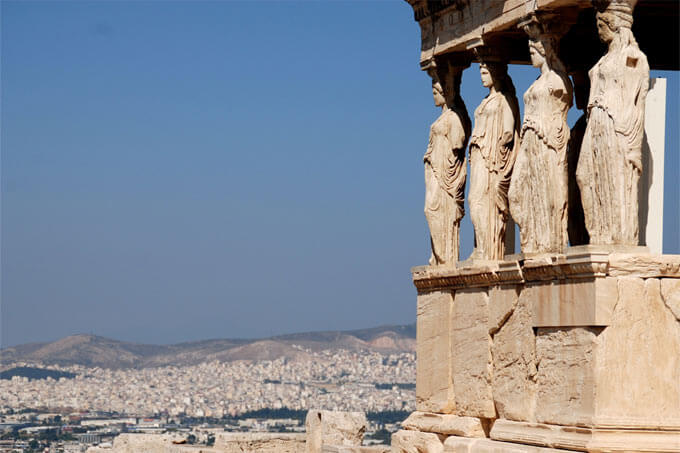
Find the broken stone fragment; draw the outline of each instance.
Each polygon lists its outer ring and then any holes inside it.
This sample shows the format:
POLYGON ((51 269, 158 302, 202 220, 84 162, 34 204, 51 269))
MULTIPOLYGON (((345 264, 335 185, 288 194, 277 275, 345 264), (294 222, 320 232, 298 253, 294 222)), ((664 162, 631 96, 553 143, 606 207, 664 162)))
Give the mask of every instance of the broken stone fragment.
POLYGON ((347 412, 316 410, 310 410, 307 414, 305 425, 307 434, 306 447, 307 453, 321 453, 324 444, 340 446, 361 446, 366 429, 367 421, 364 412, 347 412))

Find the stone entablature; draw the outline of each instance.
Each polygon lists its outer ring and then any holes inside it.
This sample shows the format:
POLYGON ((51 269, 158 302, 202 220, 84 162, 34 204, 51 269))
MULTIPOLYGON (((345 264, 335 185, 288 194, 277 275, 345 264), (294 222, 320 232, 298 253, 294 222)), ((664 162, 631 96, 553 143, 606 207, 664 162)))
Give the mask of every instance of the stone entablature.
MULTIPOLYGON (((501 49, 511 64, 530 64, 530 59, 526 47, 526 37, 517 28, 517 24, 528 14, 538 11, 548 11, 558 15, 565 22, 572 26, 571 31, 565 36, 562 57, 569 68, 590 68, 602 54, 597 35, 593 27, 595 20, 592 2, 587 0, 407 0, 413 8, 415 20, 419 23, 421 31, 421 64, 425 66, 432 57, 448 54, 460 63, 475 60, 472 48, 483 45, 501 49)), ((677 1, 639 0, 636 9, 634 30, 643 51, 648 56, 651 69, 679 70, 677 26, 680 8, 677 1), (660 41, 674 47, 669 49, 658 44, 660 41)))
POLYGON ((486 261, 458 262, 457 267, 435 266, 420 266, 412 268, 413 282, 420 293, 438 290, 446 288, 450 290, 498 285, 531 283, 539 281, 588 279, 610 275, 621 276, 680 278, 680 255, 650 255, 643 253, 646 247, 613 247, 609 249, 605 246, 579 246, 568 248, 566 254, 543 254, 506 256, 506 261, 486 261))

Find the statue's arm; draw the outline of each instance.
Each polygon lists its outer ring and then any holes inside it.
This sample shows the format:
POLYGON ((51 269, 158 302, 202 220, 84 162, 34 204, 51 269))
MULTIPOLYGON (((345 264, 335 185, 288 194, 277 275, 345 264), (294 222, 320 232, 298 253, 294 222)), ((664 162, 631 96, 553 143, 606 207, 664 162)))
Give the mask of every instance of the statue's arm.
POLYGON ((570 107, 572 102, 571 97, 572 92, 571 87, 566 85, 569 81, 561 77, 557 74, 553 72, 550 82, 550 90, 551 98, 549 101, 549 110, 547 117, 543 121, 542 127, 545 132, 548 143, 558 152, 565 150, 567 145, 570 131, 566 123, 566 113, 570 107))
POLYGON ((507 99, 503 98, 500 106, 501 110, 502 131, 500 139, 501 146, 510 146, 515 138, 515 128, 516 120, 514 116, 513 111, 507 99))
POLYGON ((645 102, 649 85, 649 69, 646 57, 637 48, 624 53, 625 63, 621 86, 621 93, 615 93, 621 97, 621 110, 618 114, 615 123, 616 132, 624 137, 628 147, 627 159, 636 167, 641 169, 641 146, 644 133, 644 124, 645 102))
POLYGON ((458 114, 454 112, 448 117, 450 118, 449 125, 449 130, 447 135, 452 150, 458 150, 464 148, 466 143, 467 138, 465 132, 462 122, 458 114))

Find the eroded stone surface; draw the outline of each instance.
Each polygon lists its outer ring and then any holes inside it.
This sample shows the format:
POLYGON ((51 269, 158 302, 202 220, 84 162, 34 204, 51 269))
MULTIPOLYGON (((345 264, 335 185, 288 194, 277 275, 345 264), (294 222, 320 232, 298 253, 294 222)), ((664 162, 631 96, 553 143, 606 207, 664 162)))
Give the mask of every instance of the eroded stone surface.
POLYGON ((451 436, 446 439, 444 443, 444 452, 451 453, 564 453, 564 450, 558 450, 550 448, 545 448, 529 445, 523 445, 515 443, 502 442, 489 439, 470 439, 462 437, 451 436))
POLYGON ((400 430, 392 435, 391 440, 391 453, 442 453, 444 448, 443 442, 446 436, 416 431, 400 430))
POLYGON ((518 298, 518 291, 516 286, 506 285, 502 286, 494 286, 489 289, 489 333, 494 335, 507 320, 516 306, 518 298))
POLYGON ((664 302, 678 320, 680 320, 680 279, 661 279, 661 291, 664 302))
POLYGON ((266 453, 304 453, 306 449, 305 441, 307 436, 303 433, 216 433, 215 444, 216 451, 223 453, 240 453, 246 451, 254 451, 266 453))
POLYGON ((493 358, 493 396, 498 416, 506 419, 526 421, 533 420, 536 401, 536 391, 535 338, 532 326, 532 309, 534 304, 535 288, 529 287, 524 289, 520 295, 518 304, 513 313, 493 338, 492 354, 493 358))
POLYGON ((307 414, 305 423, 307 436, 306 443, 306 449, 307 453, 321 453, 323 445, 356 446, 361 446, 366 429, 367 423, 364 412, 345 412, 314 410, 310 410, 307 414))
POLYGON ((418 296, 417 326, 416 387, 416 408, 421 411, 432 412, 451 413, 455 407, 454 391, 452 376, 451 345, 451 319, 453 303, 453 297, 450 292, 438 291, 418 296))
MULTIPOLYGON (((111 448, 106 448, 99 446, 95 446, 88 448, 87 453, 137 453, 141 452, 148 453, 233 453, 244 450, 234 450, 216 447, 195 446, 178 443, 186 440, 185 436, 176 434, 152 434, 122 433, 115 437, 113 444, 111 448)), ((265 449, 257 450, 267 453, 279 452, 284 453, 302 453, 302 449, 265 449)))
POLYGON ((328 445, 324 445, 322 452, 325 453, 389 453, 391 450, 390 446, 386 445, 364 446, 344 446, 328 445))
POLYGON ((487 291, 477 290, 460 290, 456 292, 453 308, 452 325, 452 343, 453 383, 457 415, 487 418, 493 418, 496 414, 493 401, 491 385, 492 366, 491 353, 491 338, 488 332, 489 315, 487 291))
POLYGON ((500 419, 494 423, 491 433, 492 439, 522 444, 541 445, 564 449, 571 451, 642 452, 671 452, 680 451, 680 431, 639 430, 627 429, 595 429, 521 422, 516 422, 500 419))
POLYGON ((415 411, 401 424, 404 429, 450 435, 455 435, 469 437, 484 437, 485 433, 479 419, 474 417, 465 417, 454 415, 447 415, 415 411))
POLYGON ((627 278, 619 278, 618 285, 619 299, 613 315, 613 323, 599 336, 596 365, 597 406, 597 424, 638 427, 643 426, 680 426, 680 323, 662 300, 660 279, 627 278))
POLYGON ((536 353, 538 362, 536 408, 536 422, 569 425, 591 425, 594 409, 594 354, 596 337, 599 329, 576 327, 578 328, 539 328, 536 340, 536 353))
POLYGON ((608 273, 612 276, 626 276, 646 278, 654 278, 665 277, 680 278, 680 255, 654 255, 639 253, 613 253, 609 255, 609 268, 608 273))
POLYGON ((538 327, 606 326, 610 324, 614 307, 618 298, 617 279, 612 277, 606 277, 569 281, 552 281, 535 287, 535 296, 533 300, 533 326, 538 327))

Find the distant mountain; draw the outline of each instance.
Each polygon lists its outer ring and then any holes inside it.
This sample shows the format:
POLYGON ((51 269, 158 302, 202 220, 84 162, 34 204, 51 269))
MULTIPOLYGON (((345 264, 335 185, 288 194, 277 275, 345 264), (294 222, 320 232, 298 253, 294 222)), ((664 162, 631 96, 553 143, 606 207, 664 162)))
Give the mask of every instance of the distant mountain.
POLYGON ((289 334, 263 339, 250 340, 238 339, 219 339, 180 343, 173 345, 150 345, 119 341, 93 335, 74 335, 49 343, 36 343, 21 345, 0 350, 0 372, 19 362, 43 365, 78 365, 107 368, 139 368, 175 365, 182 366, 214 361, 255 360, 271 360, 283 357, 292 360, 304 360, 310 355, 300 347, 314 351, 331 349, 370 350, 385 352, 415 351, 415 324, 398 326, 383 326, 374 328, 348 331, 329 331, 289 334))

